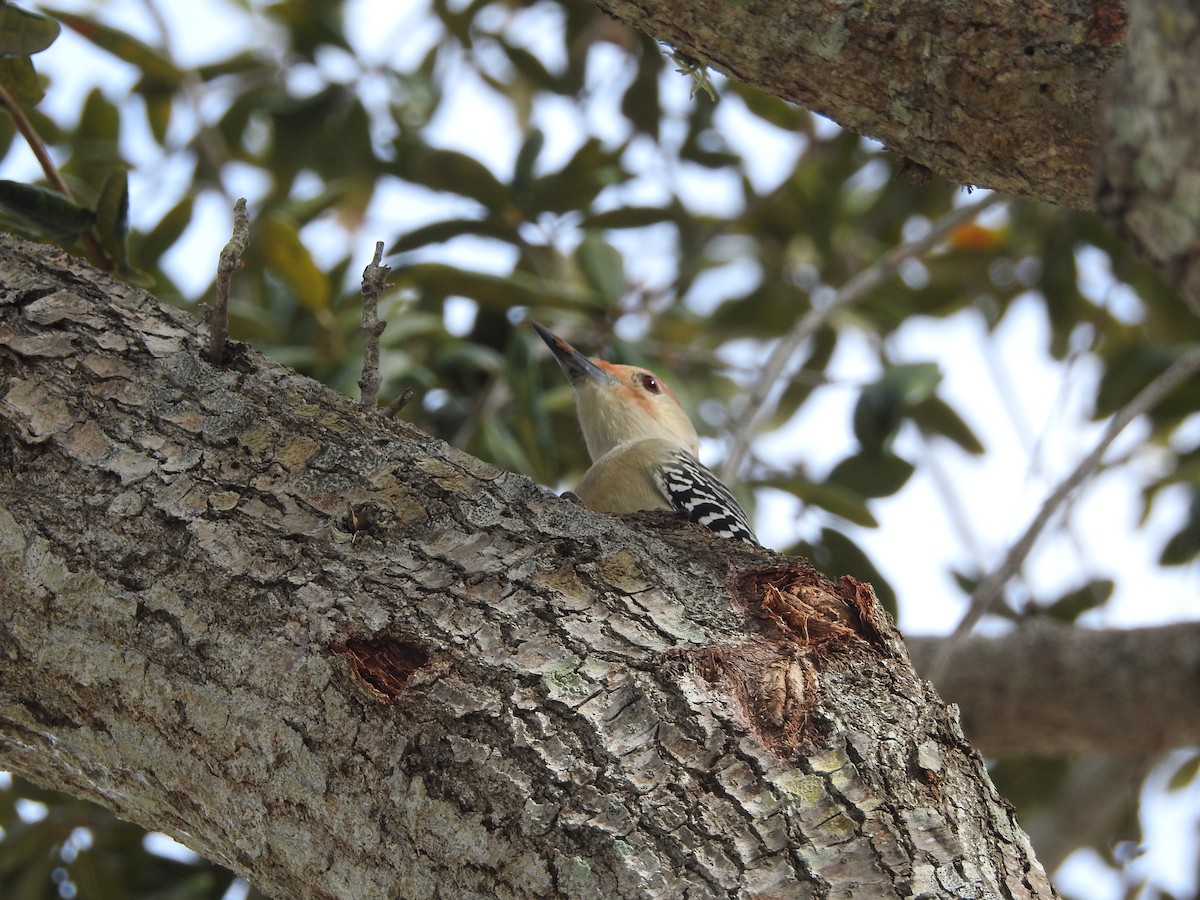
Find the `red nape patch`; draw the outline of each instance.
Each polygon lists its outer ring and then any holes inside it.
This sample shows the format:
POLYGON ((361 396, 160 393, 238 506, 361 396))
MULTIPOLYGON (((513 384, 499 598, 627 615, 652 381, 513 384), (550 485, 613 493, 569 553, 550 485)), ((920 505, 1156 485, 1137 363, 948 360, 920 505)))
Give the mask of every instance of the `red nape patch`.
POLYGON ((413 673, 429 665, 431 656, 417 645, 392 637, 369 638, 354 638, 333 646, 334 651, 348 659, 352 673, 357 677, 369 694, 381 702, 390 703, 402 692, 413 673))

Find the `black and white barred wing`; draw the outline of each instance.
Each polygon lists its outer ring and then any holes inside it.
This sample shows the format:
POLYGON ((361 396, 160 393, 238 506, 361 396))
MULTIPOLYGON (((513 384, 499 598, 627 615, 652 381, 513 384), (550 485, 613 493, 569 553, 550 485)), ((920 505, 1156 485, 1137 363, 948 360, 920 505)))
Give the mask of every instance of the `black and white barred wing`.
POLYGON ((685 452, 680 451, 655 471, 654 478, 656 484, 673 508, 685 513, 689 519, 709 529, 722 537, 737 539, 757 545, 757 539, 746 514, 726 486, 705 466, 685 452))

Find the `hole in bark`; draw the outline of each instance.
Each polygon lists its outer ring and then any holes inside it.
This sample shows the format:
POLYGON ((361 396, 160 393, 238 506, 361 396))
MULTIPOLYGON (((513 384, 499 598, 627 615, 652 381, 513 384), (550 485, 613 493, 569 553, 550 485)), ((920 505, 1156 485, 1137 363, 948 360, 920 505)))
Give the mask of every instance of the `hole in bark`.
POLYGON ((1035 53, 1035 48, 1032 46, 1027 46, 1023 49, 1026 56, 1033 56, 1035 53))
POLYGON ((333 647, 334 651, 347 657, 351 670, 369 692, 382 702, 390 702, 404 690, 407 682, 414 672, 429 665, 431 655, 415 644, 391 637, 370 638, 354 638, 333 647))
POLYGON ((1045 94, 1049 92, 1049 85, 1044 83, 1039 86, 1039 91, 1041 94, 1045 94))

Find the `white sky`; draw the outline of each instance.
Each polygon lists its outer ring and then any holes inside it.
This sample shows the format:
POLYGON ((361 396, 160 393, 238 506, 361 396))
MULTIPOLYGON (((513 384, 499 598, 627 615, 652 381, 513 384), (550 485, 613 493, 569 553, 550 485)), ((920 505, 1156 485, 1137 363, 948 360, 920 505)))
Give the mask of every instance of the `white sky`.
MULTIPOLYGON (((908 323, 888 345, 896 361, 938 361, 943 374, 941 396, 967 420, 990 452, 980 460, 936 444, 931 452, 972 528, 968 538, 956 529, 923 462, 930 451, 909 433, 896 446, 921 472, 898 497, 872 505, 879 529, 844 528, 870 555, 901 597, 901 627, 912 633, 949 631, 964 608, 964 599, 948 575, 948 566, 994 565, 1055 485, 1095 443, 1101 429, 1086 419, 1099 368, 1086 358, 1067 368, 1047 356, 1048 325, 1039 300, 1020 301, 990 337, 971 314, 908 323), (1019 413, 1007 413, 996 373, 1001 372, 1019 413)), ((1195 569, 1163 569, 1154 563, 1158 550, 1185 513, 1182 491, 1159 505, 1146 527, 1139 527, 1140 486, 1118 472, 1089 486, 1070 512, 1071 532, 1044 536, 1024 572, 1039 597, 1053 596, 1091 577, 1112 576, 1119 586, 1112 601, 1084 621, 1101 627, 1157 623, 1200 617, 1195 569)), ((488 89, 462 66, 456 85, 428 132, 430 141, 481 157, 502 177, 510 172, 519 141, 503 103, 489 102, 488 89)), ((855 391, 835 386, 819 391, 791 427, 759 441, 757 452, 781 464, 798 459, 817 477, 855 447, 849 422, 855 391)), ((1146 853, 1128 873, 1152 872, 1159 885, 1179 896, 1197 891, 1194 859, 1200 797, 1196 786, 1173 796, 1151 789, 1146 853), (1187 849, 1165 835, 1193 837, 1187 849)), ((615 50, 600 48, 588 72, 593 101, 584 120, 572 105, 556 100, 537 107, 535 121, 548 135, 542 165, 551 167, 570 156, 586 131, 614 140, 624 137, 614 107, 626 78, 615 50)), ((123 103, 135 78, 67 29, 54 47, 34 60, 54 80, 43 109, 69 121, 97 79, 113 101, 123 103)), ((364 60, 411 67, 435 38, 419 3, 359 0, 351 36, 364 60)), ((174 51, 187 64, 211 61, 247 39, 243 13, 225 0, 157 0, 170 26, 174 51)), ((774 184, 791 169, 801 144, 727 100, 717 121, 733 146, 756 161, 752 179, 760 190, 774 184)), ((361 236, 364 265, 374 242, 474 206, 467 201, 396 183, 374 206, 361 236)), ((179 198, 190 174, 184 165, 166 165, 147 135, 133 136, 124 147, 137 166, 130 176, 133 221, 152 223, 179 198)), ((187 291, 205 284, 231 225, 227 203, 211 196, 198 205, 196 221, 172 256, 171 273, 187 291)), ((650 204, 666 197, 663 177, 685 191, 696 208, 717 214, 733 212, 739 193, 735 182, 687 171, 657 174, 623 190, 650 204)), ((797 504, 774 495, 760 498, 756 524, 764 543, 778 547, 814 533, 821 519, 799 511, 797 504)), ((1120 878, 1079 854, 1056 875, 1063 891, 1095 900, 1124 896, 1120 878)), ((663 231, 658 236, 634 233, 613 235, 614 244, 641 251, 629 260, 630 277, 655 284, 667 276, 663 258, 673 250, 663 231)), ((1089 292, 1128 318, 1137 316, 1139 301, 1111 278, 1104 255, 1094 250, 1082 257, 1089 292)), ((829 370, 837 383, 852 387, 877 375, 874 355, 865 336, 843 340, 829 370)), ((511 253, 483 241, 457 240, 441 249, 438 259, 502 271, 511 264, 511 253)), ((141 0, 90 3, 61 0, 61 8, 103 10, 106 20, 154 42, 141 0)), ((746 264, 734 258, 698 285, 696 303, 713 303, 747 277, 746 264)), ((555 16, 545 4, 522 13, 521 34, 555 33, 555 16)), ((226 186, 232 196, 261 197, 263 186, 250 171, 230 170, 226 186)), ((681 76, 663 81, 664 102, 679 115, 687 108, 691 84, 681 76)), ((35 177, 31 160, 17 149, 3 161, 3 178, 35 177)), ((319 223, 304 231, 311 247, 344 240, 332 225, 319 223)), ((1112 452, 1132 451, 1142 430, 1135 425, 1112 452)), ((1154 454, 1139 454, 1136 469, 1153 471, 1154 454)), ((682 132, 668 122, 662 140, 678 143, 682 132)), ((380 102, 379 86, 363 82, 364 96, 380 102)))

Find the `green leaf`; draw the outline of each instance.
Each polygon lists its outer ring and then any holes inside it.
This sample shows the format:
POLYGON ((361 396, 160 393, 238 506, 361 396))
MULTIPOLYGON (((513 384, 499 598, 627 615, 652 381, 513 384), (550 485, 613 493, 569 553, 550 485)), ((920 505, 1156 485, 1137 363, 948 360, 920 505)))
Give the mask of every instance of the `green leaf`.
POLYGON ((836 465, 827 478, 828 483, 842 486, 864 497, 871 498, 891 496, 900 490, 907 482, 915 470, 913 465, 900 457, 888 452, 862 453, 844 459, 836 465))
POLYGON ((860 395, 853 411, 853 429, 856 437, 866 452, 876 454, 882 453, 895 435, 903 419, 903 407, 898 396, 884 384, 876 383, 865 388, 860 395))
POLYGON ((1191 563, 1200 553, 1200 490, 1193 489, 1188 512, 1184 523, 1181 528, 1170 537, 1159 556, 1159 565, 1185 565, 1191 563))
POLYGON ((43 187, 6 180, 0 180, 0 206, 17 216, 47 235, 59 240, 73 239, 92 225, 95 220, 95 212, 68 199, 60 193, 43 187))
POLYGON ((1167 790, 1173 792, 1185 789, 1193 783, 1200 774, 1200 754, 1194 753, 1177 768, 1169 780, 1167 790))
POLYGON ((524 197, 528 192, 534 180, 534 167, 545 143, 545 135, 540 129, 532 128, 527 133, 515 160, 513 177, 511 181, 512 192, 515 197, 524 197))
POLYGON ((1069 623, 1075 622, 1081 614, 1102 605, 1110 599, 1116 585, 1111 579, 1094 579, 1079 588, 1066 592, 1055 600, 1039 609, 1038 613, 1058 621, 1069 623))
POLYGON ((865 388, 855 406, 853 420, 855 434, 865 450, 878 453, 891 441, 903 420, 912 408, 932 396, 940 379, 940 374, 936 363, 923 363, 890 366, 877 382, 865 388))
POLYGON ((809 505, 823 509, 848 521, 866 527, 877 527, 878 523, 869 510, 862 495, 853 490, 839 484, 828 482, 820 483, 812 481, 801 475, 795 475, 790 477, 769 479, 756 482, 756 486, 771 487, 791 494, 809 505))
POLYGON ((491 210, 501 210, 509 206, 510 190, 485 165, 473 157, 457 151, 435 148, 419 143, 402 134, 393 144, 396 154, 393 170, 399 177, 434 190, 456 193, 476 200, 491 210))
POLYGON ((292 221, 280 215, 270 215, 262 221, 258 243, 268 268, 279 276, 290 292, 303 307, 314 313, 322 313, 328 310, 331 298, 330 282, 316 264, 300 237, 298 229, 292 221))
POLYGON ((518 73, 530 82, 537 88, 557 93, 564 93, 564 87, 562 80, 549 71, 537 56, 522 48, 511 45, 505 41, 499 39, 498 44, 518 73))
POLYGON ((121 117, 118 109, 98 87, 88 92, 71 145, 71 154, 61 171, 74 180, 70 182, 78 195, 84 198, 90 198, 111 172, 113 167, 124 163, 119 148, 121 117))
POLYGON ((599 310, 596 295, 589 291, 582 291, 547 281, 524 272, 515 272, 507 276, 476 272, 438 263, 420 263, 395 269, 391 281, 397 287, 411 287, 420 292, 423 304, 440 305, 446 297, 455 296, 465 297, 496 309, 506 310, 515 306, 541 306, 558 308, 599 310))
POLYGON ((503 240, 514 244, 519 243, 519 234, 507 225, 488 219, 456 219, 438 222, 415 229, 401 236, 386 252, 390 255, 410 251, 423 246, 445 242, 457 237, 467 235, 503 240))
POLYGON ((193 196, 186 196, 162 217, 156 226, 146 234, 132 234, 130 240, 132 257, 142 265, 153 267, 158 265, 160 258, 177 242, 192 220, 194 200, 193 196))
POLYGON ((60 25, 53 19, 7 3, 0 5, 0 59, 26 58, 47 49, 55 41, 61 30, 60 25))
POLYGON ((660 207, 622 207, 616 209, 585 215, 581 223, 582 227, 590 229, 617 229, 638 228, 675 220, 679 214, 675 209, 660 207))
POLYGON ((175 91, 169 90, 148 88, 141 91, 146 110, 147 119, 152 135, 161 147, 165 144, 174 105, 175 91))
POLYGON ((118 270, 125 269, 127 262, 126 238, 128 231, 129 196, 128 187, 128 172, 126 166, 118 166, 110 173, 103 186, 96 203, 96 230, 101 247, 118 270))
POLYGON ((37 105, 44 96, 44 90, 31 61, 27 58, 0 59, 0 84, 22 108, 27 109, 37 105))
POLYGON ((958 413, 940 398, 936 396, 930 396, 912 407, 909 414, 916 425, 925 435, 939 435, 952 441, 970 454, 981 455, 985 452, 985 447, 958 413))
POLYGON ((595 138, 589 138, 566 164, 563 168, 536 179, 531 189, 528 210, 531 214, 545 212, 563 214, 585 208, 607 186, 624 182, 631 176, 620 166, 620 158, 624 150, 624 145, 609 151, 595 138))
POLYGON ((619 251, 606 242, 598 232, 588 231, 575 251, 575 260, 586 281, 600 296, 607 306, 614 307, 622 300, 628 289, 623 263, 623 258, 619 251))
POLYGON ((101 23, 87 17, 60 10, 47 10, 57 19, 101 49, 134 66, 141 72, 143 84, 147 86, 177 88, 183 80, 183 73, 162 53, 122 30, 101 23))

